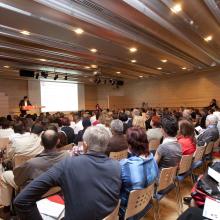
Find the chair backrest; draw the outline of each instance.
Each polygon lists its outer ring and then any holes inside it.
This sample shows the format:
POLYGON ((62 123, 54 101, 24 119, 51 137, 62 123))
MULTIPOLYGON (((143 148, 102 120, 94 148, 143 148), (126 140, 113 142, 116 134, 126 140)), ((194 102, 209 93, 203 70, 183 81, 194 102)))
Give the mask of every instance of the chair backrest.
POLYGON ((61 190, 61 188, 57 186, 55 187, 51 187, 41 198, 41 199, 49 197, 54 195, 60 192, 61 190))
POLYGON ((154 183, 143 189, 137 190, 133 190, 129 193, 129 197, 124 219, 126 219, 132 216, 134 216, 140 212, 145 208, 152 198, 154 191, 154 183))
POLYGON ((10 143, 9 138, 0 138, 0 150, 4 150, 5 149, 9 146, 9 141, 10 143))
POLYGON ((193 162, 201 161, 203 157, 205 150, 206 146, 202 146, 200 147, 196 147, 196 151, 194 153, 194 157, 193 162))
POLYGON ((207 155, 211 153, 212 151, 214 146, 214 142, 212 141, 211 141, 207 144, 204 155, 207 155))
POLYGON ((157 149, 160 144, 160 140, 158 139, 152 139, 151 141, 150 139, 149 145, 149 149, 152 150, 157 150, 157 149))
POLYGON ((111 212, 113 213, 111 213, 106 217, 102 220, 117 220, 120 218, 118 216, 120 204, 121 200, 119 200, 117 205, 116 208, 111 212))
POLYGON ((73 146, 73 143, 66 145, 60 148, 59 150, 72 150, 73 146))
POLYGON ((14 167, 18 167, 19 166, 27 161, 33 157, 22 155, 15 155, 13 160, 14 162, 14 167))
POLYGON ((127 149, 122 151, 116 152, 110 152, 110 153, 109 157, 115 160, 120 160, 124 159, 128 157, 128 150, 127 149))
POLYGON ((192 162, 193 158, 193 155, 183 155, 180 162, 178 170, 178 175, 185 173, 191 169, 192 162))
POLYGON ((160 173, 160 175, 157 188, 157 192, 158 192, 165 189, 171 185, 172 183, 173 185, 176 176, 177 170, 177 166, 175 167, 163 168, 160 173))

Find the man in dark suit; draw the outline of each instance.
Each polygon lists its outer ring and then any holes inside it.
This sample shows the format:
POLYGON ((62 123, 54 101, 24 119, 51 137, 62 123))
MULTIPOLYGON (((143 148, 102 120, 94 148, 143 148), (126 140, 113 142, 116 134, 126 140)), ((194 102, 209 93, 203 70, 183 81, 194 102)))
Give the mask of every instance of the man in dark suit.
POLYGON ((206 117, 206 127, 207 127, 197 138, 197 142, 198 146, 202 146, 206 143, 207 145, 210 141, 214 141, 215 142, 219 137, 219 133, 217 127, 218 119, 215 115, 211 114, 206 117))
POLYGON ((107 157, 105 153, 110 137, 109 132, 104 127, 98 126, 94 126, 86 129, 86 130, 83 136, 84 144, 84 150, 85 154, 79 156, 75 156, 58 163, 45 173, 33 181, 23 189, 16 198, 14 202, 16 208, 16 212, 21 220, 36 220, 41 218, 37 208, 36 201, 40 199, 42 195, 54 186, 60 186, 64 195, 65 205, 65 220, 70 220, 74 219, 81 220, 93 220, 102 219, 112 212, 117 205, 119 198, 121 185, 120 172, 120 166, 118 162, 107 157))
POLYGON ((29 96, 24 96, 24 98, 19 102, 19 106, 22 117, 23 116, 27 114, 27 111, 22 109, 24 108, 23 107, 27 106, 31 106, 32 105, 29 100, 28 97, 29 96))

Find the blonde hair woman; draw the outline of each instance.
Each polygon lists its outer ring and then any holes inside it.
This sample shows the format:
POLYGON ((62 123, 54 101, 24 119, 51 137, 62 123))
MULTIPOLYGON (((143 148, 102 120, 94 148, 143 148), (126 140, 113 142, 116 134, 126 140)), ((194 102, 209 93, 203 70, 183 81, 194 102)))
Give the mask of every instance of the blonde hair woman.
POLYGON ((138 127, 142 128, 146 130, 145 121, 143 117, 141 116, 134 116, 132 124, 133 127, 138 127))

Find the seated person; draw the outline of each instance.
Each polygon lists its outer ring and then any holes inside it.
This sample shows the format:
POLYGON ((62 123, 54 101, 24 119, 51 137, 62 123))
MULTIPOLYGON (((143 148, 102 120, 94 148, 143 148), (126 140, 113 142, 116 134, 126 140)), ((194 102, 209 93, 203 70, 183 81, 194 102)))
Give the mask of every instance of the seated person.
POLYGON ((49 124, 46 128, 46 130, 52 130, 56 132, 58 132, 59 142, 56 147, 58 151, 61 150, 62 150, 62 148, 68 144, 67 139, 67 137, 65 133, 61 131, 58 131, 58 130, 57 126, 53 124, 49 124))
MULTIPOLYGON (((161 141, 161 140, 163 136, 161 129, 161 125, 160 118, 159 116, 153 116, 151 120, 150 124, 152 128, 147 130, 147 134, 148 142, 150 142, 152 140, 157 140, 161 141)), ((152 149, 154 148, 150 149, 150 151, 156 151, 155 147, 154 149, 152 149)))
POLYGON ((120 166, 118 162, 107 157, 105 153, 110 137, 109 132, 103 127, 95 126, 87 128, 83 136, 85 154, 78 156, 71 157, 57 164, 45 173, 30 183, 16 198, 14 202, 16 211, 21 219, 41 219, 41 218, 36 205, 36 201, 53 186, 60 186, 64 195, 65 205, 65 219, 90 220, 102 219, 112 212, 117 205, 119 198, 121 185, 120 172, 120 166))
POLYGON ((177 220, 207 220, 207 218, 203 217, 203 210, 199 208, 193 207, 189 207, 191 208, 186 209, 178 218, 177 220))
POLYGON ((110 152, 116 152, 128 149, 128 144, 126 139, 123 133, 123 129, 124 129, 122 120, 116 119, 114 121, 113 119, 110 125, 111 130, 112 134, 112 136, 108 145, 106 153, 107 153, 108 156, 110 152))
POLYGON ((182 149, 182 155, 189 155, 193 154, 196 150, 196 142, 194 128, 193 124, 190 121, 186 120, 182 119, 184 120, 179 121, 179 131, 177 139, 178 139, 178 143, 181 145, 182 149))
POLYGON ((42 127, 41 123, 36 123, 32 126, 31 131, 31 133, 28 132, 24 133, 22 126, 23 126, 22 123, 18 122, 18 124, 15 124, 15 133, 17 133, 17 129, 18 127, 22 134, 19 135, 21 136, 14 136, 11 141, 12 143, 10 148, 8 152, 8 159, 14 159, 12 158, 16 155, 23 155, 33 157, 39 154, 43 151, 43 147, 41 145, 41 138, 40 136, 43 131, 43 127, 42 127))
POLYGON ((130 191, 136 189, 141 189, 145 188, 149 185, 155 181, 158 175, 158 166, 152 154, 149 153, 147 137, 146 132, 143 128, 133 127, 128 129, 126 134, 130 152, 131 152, 131 157, 124 159, 120 161, 121 169, 122 186, 121 191, 121 206, 119 214, 120 214, 120 219, 123 219, 123 215, 124 215, 127 204, 130 191))
POLYGON ((0 125, 1 126, 0 133, 0 138, 9 138, 14 134, 14 130, 11 128, 10 127, 10 121, 5 118, 2 118, 0 125))
POLYGON ((46 171, 56 163, 60 161, 70 155, 66 152, 57 152, 56 146, 59 142, 58 135, 55 131, 47 130, 42 134, 41 138, 42 144, 44 147, 44 151, 36 157, 31 159, 17 167, 12 171, 7 171, 3 172, 1 176, 0 199, 0 205, 6 206, 1 214, 1 217, 9 214, 10 206, 12 195, 13 188, 17 190, 20 188, 24 188, 27 184, 40 175, 46 171))
POLYGON ((135 127, 139 127, 145 129, 146 132, 146 130, 145 121, 143 117, 141 116, 134 116, 132 123, 132 126, 135 127))
POLYGON ((62 124, 61 131, 62 131, 66 134, 68 142, 68 144, 70 144, 74 142, 75 138, 74 130, 71 126, 70 128, 70 122, 69 118, 65 117, 62 119, 62 124))
POLYGON ((83 138, 83 135, 86 129, 91 126, 91 122, 89 118, 83 118, 82 120, 83 130, 80 130, 77 135, 75 139, 75 143, 78 144, 78 142, 82 142, 83 138))
POLYGON ((177 166, 180 161, 182 155, 182 151, 181 146, 178 142, 176 137, 178 129, 178 124, 175 118, 171 116, 167 115, 168 116, 163 117, 161 121, 162 130, 163 136, 164 138, 162 143, 158 148, 155 155, 155 158, 157 162, 160 169, 165 168, 177 166))
POLYGON ((219 138, 219 133, 217 128, 217 124, 218 120, 216 116, 212 114, 206 117, 206 128, 202 133, 197 136, 197 145, 200 146, 204 146, 206 142, 207 144, 212 141, 216 142, 215 141, 219 138))

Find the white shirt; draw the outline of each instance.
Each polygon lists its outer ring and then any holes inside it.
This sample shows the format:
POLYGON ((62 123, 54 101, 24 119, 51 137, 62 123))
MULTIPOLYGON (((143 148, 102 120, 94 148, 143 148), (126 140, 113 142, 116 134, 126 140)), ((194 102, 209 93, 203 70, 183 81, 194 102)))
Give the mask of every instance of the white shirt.
POLYGON ((168 137, 164 138, 162 145, 163 144, 168 143, 177 142, 177 138, 175 137, 168 137))
POLYGON ((24 106, 28 106, 27 101, 24 101, 24 106))
POLYGON ((14 136, 14 130, 12 128, 9 128, 5 129, 0 129, 0 138, 10 138, 13 134, 14 136))
POLYGON ((77 133, 81 130, 83 130, 82 120, 81 120, 76 123, 74 128, 72 129, 74 129, 74 133, 77 134, 79 134, 77 133))
POLYGON ((11 140, 11 147, 8 152, 8 156, 9 158, 13 158, 15 154, 24 155, 28 156, 33 157, 39 154, 44 150, 43 146, 41 146, 41 136, 27 132, 23 134, 15 134, 11 140))
POLYGON ((161 140, 163 136, 161 129, 162 128, 151 128, 153 129, 148 129, 147 133, 146 131, 148 140, 149 141, 153 139, 161 140))
POLYGON ((96 120, 96 115, 93 115, 90 119, 91 124, 93 124, 96 120))

